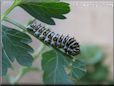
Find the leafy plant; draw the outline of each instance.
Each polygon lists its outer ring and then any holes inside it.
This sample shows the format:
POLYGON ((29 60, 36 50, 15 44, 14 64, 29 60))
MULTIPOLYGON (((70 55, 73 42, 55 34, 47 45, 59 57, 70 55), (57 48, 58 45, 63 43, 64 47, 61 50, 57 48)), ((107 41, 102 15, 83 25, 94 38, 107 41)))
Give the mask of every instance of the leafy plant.
POLYGON ((31 42, 31 38, 27 35, 21 32, 11 28, 5 27, 7 26, 2 26, 2 37, 3 49, 3 53, 2 51, 3 55, 3 69, 2 67, 3 71, 2 71, 4 76, 4 74, 6 74, 8 66, 9 67, 11 67, 12 62, 16 59, 18 62, 20 64, 24 66, 28 66, 28 67, 32 65, 33 59, 29 52, 33 52, 33 50, 30 46, 26 45, 30 42, 31 42))
POLYGON ((14 0, 14 2, 11 6, 10 8, 9 8, 2 14, 1 19, 3 21, 8 22, 18 27, 19 28, 11 28, 3 24, 2 27, 2 75, 8 77, 7 72, 8 68, 9 68, 13 67, 13 63, 15 59, 19 64, 28 68, 28 69, 25 68, 19 73, 18 78, 14 78, 14 81, 11 81, 12 84, 14 84, 25 74, 30 71, 29 68, 32 69, 30 66, 31 66, 35 59, 41 55, 42 59, 42 68, 44 72, 43 76, 43 80, 45 84, 74 84, 72 78, 76 79, 76 80, 80 78, 84 75, 86 71, 85 64, 78 58, 71 59, 71 57, 60 51, 60 50, 53 47, 51 47, 51 50, 48 50, 44 52, 44 47, 42 46, 46 46, 46 44, 42 42, 43 44, 39 50, 35 52, 29 44, 30 43, 32 42, 31 36, 35 36, 34 35, 26 30, 26 27, 25 27, 14 20, 9 18, 7 15, 16 7, 18 6, 20 7, 30 14, 32 17, 50 25, 55 25, 55 22, 53 18, 61 19, 65 19, 67 18, 63 15, 70 12, 70 8, 68 3, 62 2, 61 2, 58 0, 48 0, 48 3, 47 0, 14 0))
POLYGON ((81 55, 78 57, 80 58, 85 61, 85 62, 87 65, 87 69, 88 71, 83 78, 80 79, 77 84, 83 84, 81 83, 88 84, 96 84, 109 83, 111 84, 107 77, 108 77, 109 73, 109 68, 108 66, 103 63, 105 62, 103 62, 105 58, 105 54, 101 48, 99 46, 95 45, 88 44, 86 45, 82 45, 81 48, 81 55))

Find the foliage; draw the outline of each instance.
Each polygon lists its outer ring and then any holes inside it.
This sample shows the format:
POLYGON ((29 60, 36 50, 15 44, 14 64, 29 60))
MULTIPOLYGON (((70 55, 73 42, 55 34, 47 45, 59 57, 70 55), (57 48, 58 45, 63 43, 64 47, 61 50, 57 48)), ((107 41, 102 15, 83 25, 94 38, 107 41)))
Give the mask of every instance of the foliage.
POLYGON ((88 64, 94 64, 98 62, 102 59, 103 59, 104 55, 103 51, 101 50, 99 46, 92 45, 86 44, 88 45, 81 45, 80 50, 81 48, 81 56, 82 60, 83 60, 88 64))
POLYGON ((37 2, 33 3, 32 2, 30 3, 24 3, 19 5, 31 15, 37 19, 43 22, 51 25, 55 25, 55 23, 53 19, 51 18, 65 19, 66 17, 62 15, 68 13, 70 10, 69 5, 68 7, 69 4, 61 2, 57 3, 53 2, 47 3, 43 3, 39 2, 41 3, 37 2))
POLYGON ((62 54, 55 50, 51 50, 47 52, 42 55, 43 59, 42 60, 42 67, 44 71, 44 77, 43 75, 44 79, 44 82, 47 84, 70 84, 71 82, 68 78, 68 77, 64 69, 65 62, 64 61, 68 62, 62 54))
MULTIPOLYGON (((17 62, 23 66, 29 67, 32 65, 34 58, 35 60, 34 55, 31 55, 31 52, 33 52, 33 50, 28 44, 33 40, 28 36, 32 33, 28 32, 24 26, 9 18, 7 16, 15 7, 19 6, 27 12, 32 16, 37 19, 43 22, 51 25, 55 25, 54 19, 52 18, 65 19, 67 18, 63 15, 70 12, 70 8, 68 3, 63 2, 59 2, 59 0, 50 0, 47 2, 46 2, 47 0, 42 0, 44 1, 38 0, 40 1, 26 0, 14 0, 14 2, 11 6, 11 7, 6 10, 1 17, 1 20, 4 21, 8 22, 18 27, 19 30, 15 30, 18 28, 11 28, 7 26, 2 25, 2 47, 3 47, 2 50, 3 55, 2 58, 2 67, 3 71, 2 71, 4 76, 6 75, 8 68, 12 67, 14 60, 16 59, 17 62), (28 33, 29 35, 27 35, 28 33)), ((85 73, 85 64, 77 58, 75 61, 69 56, 60 51, 60 50, 53 47, 53 49, 45 52, 45 53, 42 54, 42 68, 44 72, 43 76, 43 80, 45 84, 73 84, 73 81, 69 78, 72 77, 75 79, 78 79, 82 77, 85 73), (70 70, 70 72, 67 71, 70 70)), ((29 70, 23 69, 19 75, 13 82, 14 83, 16 83, 23 75, 27 73, 27 70, 29 73, 29 70)), ((32 36, 34 36, 33 34, 32 36)), ((49 46, 48 44, 47 46, 49 46)), ((38 53, 40 53, 39 51, 38 53)))
POLYGON ((59 84, 57 83, 62 84, 69 84, 73 83, 69 78, 71 77, 75 79, 80 79, 80 77, 81 77, 85 74, 86 70, 85 67, 86 69, 84 62, 83 62, 78 59, 77 59, 74 61, 71 60, 71 58, 70 60, 68 56, 64 56, 66 55, 60 53, 59 51, 55 50, 51 50, 47 52, 42 55, 43 59, 42 60, 42 67, 44 71, 44 77, 43 75, 44 79, 44 82, 48 84, 59 84), (68 73, 67 74, 66 70, 63 69, 68 68, 70 72, 68 73), (73 65, 70 65, 71 64, 73 65))
POLYGON ((87 71, 88 71, 85 75, 85 76, 80 79, 77 84, 85 83, 86 84, 91 84, 95 83, 100 84, 106 82, 104 83, 108 83, 109 82, 107 78, 109 73, 108 68, 108 66, 104 65, 103 60, 104 62, 105 55, 103 51, 102 52, 101 48, 95 45, 91 45, 87 44, 89 45, 82 45, 81 48, 81 53, 82 53, 79 58, 83 59, 87 65, 87 71))
POLYGON ((2 34, 3 50, 3 57, 2 55, 3 61, 2 65, 3 69, 2 67, 3 71, 2 72, 4 76, 6 74, 8 66, 9 67, 11 67, 12 64, 15 59, 19 62, 18 63, 24 66, 28 66, 28 67, 32 65, 33 59, 31 55, 29 54, 34 51, 33 50, 28 44, 29 43, 32 41, 30 37, 24 33, 21 32, 11 28, 4 26, 2 26, 2 34))

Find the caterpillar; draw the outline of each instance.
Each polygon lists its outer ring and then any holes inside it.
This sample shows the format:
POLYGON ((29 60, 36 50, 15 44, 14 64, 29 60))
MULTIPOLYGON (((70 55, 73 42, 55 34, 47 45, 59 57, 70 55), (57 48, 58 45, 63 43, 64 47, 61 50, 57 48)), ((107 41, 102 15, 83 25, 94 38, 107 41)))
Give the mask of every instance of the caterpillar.
POLYGON ((28 29, 34 32, 34 35, 40 39, 41 40, 43 40, 43 42, 50 44, 50 45, 55 47, 58 48, 63 49, 67 55, 74 56, 79 54, 80 52, 80 48, 79 43, 73 38, 75 37, 69 37, 69 35, 66 35, 66 36, 62 34, 62 35, 52 32, 50 29, 45 28, 45 26, 40 25, 42 24, 37 24, 35 20, 34 22, 33 22, 30 24, 28 24, 27 29, 28 29))

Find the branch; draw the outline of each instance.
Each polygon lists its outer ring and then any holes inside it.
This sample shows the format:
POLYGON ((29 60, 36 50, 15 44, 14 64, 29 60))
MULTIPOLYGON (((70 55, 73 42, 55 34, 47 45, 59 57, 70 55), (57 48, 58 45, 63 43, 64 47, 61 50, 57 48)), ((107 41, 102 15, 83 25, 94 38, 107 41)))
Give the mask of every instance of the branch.
POLYGON ((3 13, 1 17, 1 21, 4 20, 4 19, 12 10, 13 9, 19 4, 23 1, 19 0, 14 0, 13 4, 3 13))
POLYGON ((26 31, 26 27, 20 24, 14 20, 10 18, 6 17, 4 17, 4 21, 8 22, 18 27, 24 31, 26 31))
MULTIPOLYGON (((5 21, 6 21, 14 25, 15 25, 21 29, 28 33, 34 37, 38 39, 44 44, 48 46, 50 45, 43 42, 43 41, 36 37, 35 37, 33 32, 31 31, 26 30, 26 27, 11 19, 7 17, 5 17, 5 21)), ((66 54, 64 52, 57 48, 53 46, 52 47, 52 48, 60 52, 66 56, 71 57, 69 58, 73 58, 73 57, 66 54)), ((42 49, 41 48, 41 50, 42 50, 42 49)))

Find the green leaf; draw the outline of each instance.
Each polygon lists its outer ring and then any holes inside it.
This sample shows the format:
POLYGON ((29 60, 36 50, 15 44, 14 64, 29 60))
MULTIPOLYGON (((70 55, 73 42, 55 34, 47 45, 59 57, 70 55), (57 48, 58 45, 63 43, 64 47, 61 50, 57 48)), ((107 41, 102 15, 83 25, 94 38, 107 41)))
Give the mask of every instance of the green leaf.
MULTIPOLYGON (((7 71, 7 68, 10 67, 12 62, 16 59, 18 63, 24 66, 31 66, 33 61, 33 59, 31 55, 31 54, 33 51, 33 49, 27 44, 30 43, 32 41, 30 37, 24 33, 23 33, 12 28, 7 27, 3 25, 2 28, 2 37, 3 51, 2 49, 3 53, 3 57, 2 55, 3 61, 3 70, 6 71, 7 71)), ((5 73, 6 75, 6 72, 5 73)))
POLYGON ((43 52, 42 58, 43 56, 42 63, 42 68, 44 71, 43 79, 45 84, 73 84, 70 78, 71 77, 72 77, 76 80, 80 79, 81 77, 85 75, 86 71, 86 66, 84 62, 83 62, 79 59, 77 59, 74 61, 69 57, 58 51, 53 49, 53 50, 48 51, 44 53, 43 52), (73 63, 72 64, 72 65, 69 64, 73 63))
MULTIPOLYGON (((108 77, 109 71, 108 66, 104 65, 102 60, 101 62, 100 60, 100 62, 96 64, 93 66, 94 70, 92 71, 90 70, 89 69, 87 74, 90 75, 88 74, 92 75, 88 77, 92 80, 90 81, 97 82, 102 82, 107 80, 107 75, 108 77)), ((87 75, 86 74, 86 76, 87 76, 87 75)))
POLYGON ((89 65, 88 67, 88 71, 85 76, 86 77, 84 77, 79 81, 88 83, 92 82, 90 83, 95 83, 95 82, 99 83, 103 82, 107 80, 107 77, 109 73, 108 68, 108 66, 104 65, 101 60, 99 63, 93 65, 89 65))
POLYGON ((86 67, 85 63, 78 59, 76 60, 72 63, 71 70, 69 74, 69 75, 75 79, 79 80, 81 77, 85 75, 86 71, 86 67))
POLYGON ((88 64, 94 64, 100 61, 101 61, 101 60, 104 56, 104 54, 102 50, 97 46, 93 45, 81 45, 80 50, 81 48, 81 54, 79 58, 80 58, 88 64))
POLYGON ((64 19, 67 18, 63 15, 66 14, 70 11, 69 3, 68 5, 68 3, 60 2, 55 2, 57 3, 53 2, 47 2, 49 3, 45 2, 30 2, 26 3, 21 3, 19 6, 21 7, 26 11, 32 16, 37 19, 43 22, 51 25, 55 25, 55 23, 53 19, 52 18, 64 19))
POLYGON ((8 68, 12 67, 11 66, 11 63, 9 59, 7 58, 9 58, 3 48, 2 50, 2 58, 3 56, 2 61, 2 75, 5 75, 7 72, 8 68))
POLYGON ((95 71, 90 75, 94 76, 92 77, 94 81, 100 82, 106 80, 108 75, 108 67, 107 67, 103 65, 99 66, 101 67, 97 67, 95 71))
POLYGON ((72 83, 68 77, 68 76, 65 71, 64 69, 65 61, 64 59, 66 58, 64 55, 59 52, 55 50, 50 50, 50 51, 43 53, 42 58, 43 56, 42 61, 42 68, 44 71, 43 80, 45 84, 72 84, 72 83))
POLYGON ((36 2, 43 2, 47 3, 52 2, 57 2, 61 0, 21 0, 21 3, 25 3, 36 2))
MULTIPOLYGON (((77 59, 74 63, 72 59, 73 59, 72 57, 67 55, 59 49, 53 46, 49 46, 54 49, 50 50, 48 49, 49 47, 45 49, 44 51, 46 52, 42 54, 43 59, 42 60, 42 68, 44 72, 43 79, 44 83, 49 84, 70 84, 73 82, 69 81, 69 79, 68 75, 72 75, 73 74, 69 74, 69 70, 72 71, 71 73, 81 74, 77 76, 79 77, 75 77, 73 78, 77 79, 81 78, 84 75, 86 71, 85 68, 85 64, 79 60, 77 59), (71 63, 75 65, 74 66, 70 68, 69 67, 71 63), (75 68, 76 66, 77 68, 77 69, 75 68), (56 78, 55 76, 56 74, 56 78), (65 76, 65 80, 64 78, 65 76), (56 64, 57 63, 59 64, 56 64), (55 71, 57 72, 54 72, 55 71)), ((37 37, 35 36, 38 39, 43 43, 48 46, 50 45, 47 44, 41 40, 37 37)), ((33 31, 29 31, 28 29, 28 32, 34 36, 34 34, 33 31)))

